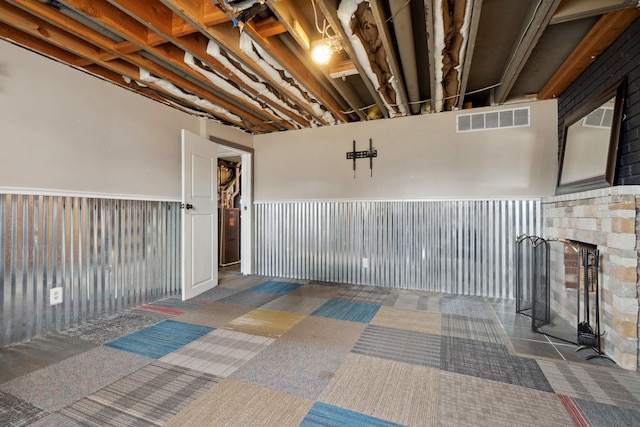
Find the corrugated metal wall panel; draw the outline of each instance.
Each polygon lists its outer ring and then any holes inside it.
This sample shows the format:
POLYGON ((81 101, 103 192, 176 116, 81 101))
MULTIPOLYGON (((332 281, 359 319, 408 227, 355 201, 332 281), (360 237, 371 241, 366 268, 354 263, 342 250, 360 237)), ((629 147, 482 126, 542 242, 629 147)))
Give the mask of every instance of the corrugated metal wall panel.
POLYGON ((113 200, 73 197, 26 195, 0 195, 0 317, 1 345, 6 346, 69 327, 103 315, 117 312, 142 303, 178 293, 180 288, 180 212, 178 203, 149 201, 113 200), (56 286, 63 286, 63 303, 52 307, 49 303, 49 290, 56 286))
POLYGON ((541 208, 538 200, 466 200, 440 201, 366 201, 266 202, 256 203, 256 274, 281 277, 348 283, 494 297, 514 298, 514 262, 515 240, 522 233, 537 235, 541 229, 541 208), (369 258, 369 269, 361 268, 362 258, 369 258))

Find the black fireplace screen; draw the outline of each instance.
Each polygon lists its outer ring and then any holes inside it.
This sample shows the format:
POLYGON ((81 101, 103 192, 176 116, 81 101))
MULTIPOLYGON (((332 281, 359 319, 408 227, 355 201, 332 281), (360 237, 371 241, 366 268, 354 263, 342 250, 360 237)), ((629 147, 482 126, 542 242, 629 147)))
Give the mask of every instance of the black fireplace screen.
POLYGON ((549 324, 550 320, 550 281, 549 244, 545 239, 536 236, 520 235, 516 241, 516 312, 531 317, 531 331, 538 331, 540 327, 549 324))

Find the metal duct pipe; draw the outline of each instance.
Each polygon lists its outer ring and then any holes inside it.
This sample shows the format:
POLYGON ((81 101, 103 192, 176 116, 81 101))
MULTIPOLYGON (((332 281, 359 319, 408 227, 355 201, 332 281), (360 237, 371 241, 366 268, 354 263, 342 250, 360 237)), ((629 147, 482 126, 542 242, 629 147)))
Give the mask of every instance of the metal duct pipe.
POLYGON ((400 58, 402 65, 404 80, 409 100, 411 113, 417 115, 420 111, 420 99, 415 50, 411 17, 411 11, 406 0, 389 0, 389 4, 395 32, 400 58))

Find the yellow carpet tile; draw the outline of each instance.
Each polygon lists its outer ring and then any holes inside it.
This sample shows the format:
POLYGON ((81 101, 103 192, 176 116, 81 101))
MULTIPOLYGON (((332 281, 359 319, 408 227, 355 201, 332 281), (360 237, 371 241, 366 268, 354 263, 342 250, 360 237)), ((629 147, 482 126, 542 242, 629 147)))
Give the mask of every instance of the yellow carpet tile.
POLYGON ((256 309, 226 324, 223 328, 226 329, 249 334, 263 336, 273 338, 278 338, 288 331, 300 321, 307 316, 303 314, 262 309, 256 309))

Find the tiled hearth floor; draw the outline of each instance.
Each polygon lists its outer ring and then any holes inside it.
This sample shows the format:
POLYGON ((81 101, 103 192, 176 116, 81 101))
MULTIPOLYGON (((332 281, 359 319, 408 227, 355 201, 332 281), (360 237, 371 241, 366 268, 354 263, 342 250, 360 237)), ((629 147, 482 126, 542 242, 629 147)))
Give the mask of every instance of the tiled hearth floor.
MULTIPOLYGON (((575 345, 530 331, 530 319, 516 314, 514 301, 350 285, 322 283, 242 275, 221 271, 219 286, 187 302, 174 297, 116 315, 99 319, 73 329, 0 350, 0 426, 131 426, 398 426, 640 426, 640 374, 621 369, 605 359, 584 360, 589 351, 575 352, 575 345)), ((572 328, 558 321, 551 326, 555 336, 575 338, 572 328)))

